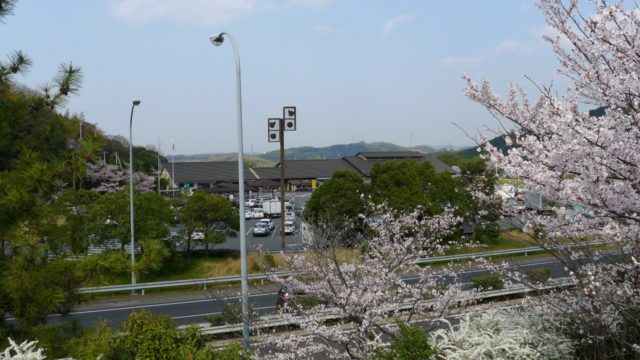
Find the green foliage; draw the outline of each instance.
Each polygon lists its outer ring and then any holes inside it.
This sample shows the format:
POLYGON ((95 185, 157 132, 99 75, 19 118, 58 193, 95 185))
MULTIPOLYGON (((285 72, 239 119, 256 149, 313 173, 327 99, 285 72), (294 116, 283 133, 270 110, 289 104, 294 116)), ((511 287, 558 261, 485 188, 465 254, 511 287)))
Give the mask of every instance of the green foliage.
POLYGON ((379 203, 385 202, 393 208, 401 211, 405 211, 427 203, 425 188, 426 177, 436 173, 430 163, 425 162, 422 166, 409 159, 398 162, 396 161, 391 161, 383 163, 375 163, 371 171, 371 193, 374 200, 379 203))
POLYGON ((100 323, 95 330, 73 339, 67 343, 68 355, 79 360, 85 360, 101 358, 107 360, 124 359, 172 359, 207 360, 217 358, 215 351, 206 347, 206 339, 197 326, 191 326, 182 331, 177 330, 175 322, 168 317, 155 315, 148 311, 130 313, 129 319, 122 325, 121 331, 116 332, 105 323, 100 323))
POLYGON ((399 336, 394 339, 389 347, 377 349, 376 353, 372 360, 424 360, 431 359, 436 353, 430 346, 427 335, 418 325, 409 325, 401 323, 400 326, 399 336))
POLYGON ((311 197, 306 203, 303 216, 305 220, 315 224, 324 223, 335 224, 333 223, 341 224, 357 217, 365 212, 365 207, 361 196, 366 195, 367 188, 358 174, 350 170, 336 171, 331 178, 320 187, 314 191, 311 197))
MULTIPOLYGON (((168 225, 174 221, 172 212, 168 200, 154 192, 134 193, 135 221, 135 230, 136 244, 142 248, 142 254, 137 257, 136 270, 140 276, 144 276, 158 271, 170 257, 170 250, 163 240, 168 237, 169 233, 168 225)), ((89 215, 91 219, 90 232, 93 236, 95 243, 99 244, 109 240, 118 240, 124 252, 124 246, 131 242, 130 231, 129 195, 127 188, 117 192, 103 194, 93 205, 89 215)))
POLYGON ((500 233, 500 229, 498 224, 494 222, 488 223, 480 224, 476 225, 474 232, 474 239, 479 242, 483 244, 492 244, 497 243, 500 233))
POLYGON ((130 270, 130 254, 120 251, 108 251, 106 252, 82 257, 77 262, 79 275, 83 282, 87 286, 95 286, 113 284, 120 276, 129 274, 130 270))
POLYGON ((473 283, 473 288, 484 290, 498 290, 504 288, 504 282, 499 275, 480 275, 482 276, 477 276, 470 278, 473 283))
POLYGON ((118 357, 124 359, 173 359, 178 347, 178 333, 175 322, 167 316, 158 316, 146 311, 134 312, 130 314, 128 319, 123 325, 122 329, 127 335, 116 337, 115 346, 118 350, 118 357))
POLYGON ((15 248, 16 254, 2 264, 2 277, 0 281, 0 294, 3 300, 0 304, 5 312, 10 312, 17 320, 24 329, 29 329, 35 325, 45 323, 49 313, 68 313, 77 298, 76 288, 80 285, 80 280, 75 269, 76 265, 73 261, 58 260, 48 261, 46 250, 42 245, 24 242, 20 246, 15 248))
POLYGON ((27 332, 24 335, 26 339, 38 339, 38 347, 44 349, 47 358, 57 359, 66 357, 68 350, 67 345, 69 341, 72 341, 79 336, 81 336, 82 332, 80 325, 75 321, 65 323, 37 326, 32 328, 27 332))
POLYGON ((224 242, 226 234, 239 229, 239 216, 238 211, 234 208, 229 200, 221 196, 209 194, 197 189, 191 196, 186 197, 187 202, 180 210, 179 217, 186 227, 184 236, 186 244, 186 260, 189 261, 191 256, 191 245, 193 240, 194 234, 199 231, 204 233, 204 237, 201 241, 205 246, 205 257, 208 257, 209 244, 215 244, 224 242))
POLYGON ((103 360, 117 359, 116 355, 118 350, 115 346, 114 330, 104 321, 99 323, 93 331, 86 334, 83 334, 72 339, 66 344, 67 353, 77 360, 91 360, 98 359, 101 355, 103 360))
POLYGON ((533 283, 543 283, 547 281, 550 277, 551 273, 551 269, 547 268, 540 268, 538 269, 530 269, 525 272, 529 281, 533 283))
POLYGON ((264 262, 267 269, 274 269, 276 266, 276 262, 274 257, 272 253, 265 253, 264 256, 264 262))

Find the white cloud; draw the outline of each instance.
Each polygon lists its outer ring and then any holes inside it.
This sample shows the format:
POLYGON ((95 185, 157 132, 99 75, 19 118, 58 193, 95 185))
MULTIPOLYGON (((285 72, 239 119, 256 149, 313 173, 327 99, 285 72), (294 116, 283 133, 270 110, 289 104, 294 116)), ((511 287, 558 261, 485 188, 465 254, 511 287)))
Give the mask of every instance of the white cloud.
POLYGON ((310 8, 316 9, 320 9, 324 8, 328 5, 329 1, 330 0, 287 0, 287 5, 291 6, 294 5, 298 5, 310 8))
POLYGON ((510 39, 506 39, 501 42, 494 48, 497 53, 511 53, 516 52, 531 53, 533 52, 533 48, 520 42, 516 40, 510 39))
POLYGON ((476 56, 458 57, 450 56, 448 57, 442 58, 440 62, 442 65, 449 66, 461 65, 468 66, 474 66, 478 65, 487 59, 483 56, 476 56))
POLYGON ((313 26, 313 31, 314 31, 318 33, 327 33, 331 32, 331 28, 328 26, 324 24, 317 24, 313 26))
POLYGON ((258 0, 118 0, 111 3, 110 9, 110 13, 115 16, 128 22, 141 23, 157 20, 168 19, 181 23, 192 23, 200 25, 213 25, 232 20, 269 6, 268 4, 258 5, 258 0))
POLYGON ((395 16, 387 20, 384 24, 382 28, 382 31, 384 35, 390 35, 393 30, 399 25, 407 22, 414 18, 413 17, 409 15, 402 14, 402 15, 395 16))

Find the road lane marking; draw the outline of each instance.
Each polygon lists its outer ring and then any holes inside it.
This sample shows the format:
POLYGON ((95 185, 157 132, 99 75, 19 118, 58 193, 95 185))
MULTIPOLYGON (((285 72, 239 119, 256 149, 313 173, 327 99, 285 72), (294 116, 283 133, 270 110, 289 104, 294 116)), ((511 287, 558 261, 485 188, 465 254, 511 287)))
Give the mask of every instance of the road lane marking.
MULTIPOLYGON (((130 306, 104 309, 88 310, 68 313, 68 315, 72 315, 87 314, 104 312, 126 310, 130 310, 144 308, 151 308, 155 307, 168 306, 188 304, 200 303, 205 302, 210 302, 218 300, 227 300, 238 299, 237 295, 232 297, 214 298, 177 302, 168 303, 152 304, 143 305, 135 306, 130 306)), ((272 293, 258 294, 251 294, 250 297, 271 296, 277 296, 277 292, 272 293)), ((52 314, 49 316, 62 316, 59 314, 52 314)))
MULTIPOLYGON (((178 316, 170 317, 173 319, 180 319, 191 318, 195 317, 213 315, 220 314, 223 312, 214 312, 210 313, 207 313, 190 315, 178 316)), ((276 308, 275 304, 274 306, 268 306, 256 308, 253 309, 255 310, 274 309, 276 308)))

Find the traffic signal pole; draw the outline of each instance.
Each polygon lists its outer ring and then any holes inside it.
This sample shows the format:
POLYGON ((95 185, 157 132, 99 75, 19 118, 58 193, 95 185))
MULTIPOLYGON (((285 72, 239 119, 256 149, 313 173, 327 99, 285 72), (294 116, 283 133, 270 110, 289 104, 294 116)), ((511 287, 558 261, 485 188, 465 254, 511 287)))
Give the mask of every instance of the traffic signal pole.
POLYGON ((284 107, 283 110, 283 117, 279 119, 280 121, 279 131, 280 147, 280 243, 281 251, 284 252, 286 247, 285 230, 284 228, 285 224, 285 169, 285 155, 284 132, 284 107))
POLYGON ((285 167, 285 154, 284 131, 296 131, 296 107, 292 106, 285 106, 283 109, 283 114, 282 118, 269 118, 267 123, 268 135, 268 142, 280 142, 280 208, 280 243, 281 251, 285 252, 286 246, 285 223, 285 204, 286 200, 285 167))

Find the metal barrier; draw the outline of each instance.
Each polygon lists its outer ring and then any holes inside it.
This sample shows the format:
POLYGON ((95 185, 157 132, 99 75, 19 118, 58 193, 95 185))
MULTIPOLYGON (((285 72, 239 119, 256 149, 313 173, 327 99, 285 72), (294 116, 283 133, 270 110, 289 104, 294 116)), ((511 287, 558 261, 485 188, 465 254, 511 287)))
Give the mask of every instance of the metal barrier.
MULTIPOLYGON (((139 283, 134 285, 128 284, 80 288, 79 293, 84 294, 103 293, 164 288, 187 286, 203 286, 205 289, 208 284, 231 282, 240 282, 240 275, 229 276, 170 281, 139 283)), ((524 248, 472 253, 426 258, 421 259, 416 262, 419 264, 426 264, 457 261, 499 256, 518 255, 525 255, 531 253, 543 252, 549 250, 541 247, 528 247, 524 248)), ((272 276, 293 276, 298 274, 290 272, 273 272, 275 273, 254 274, 248 276, 249 280, 265 280, 272 276)), ((581 246, 585 246, 602 245, 608 242, 600 240, 596 240, 573 245, 574 247, 581 246)))
MULTIPOLYGON (((526 294, 535 291, 541 291, 561 288, 575 285, 569 277, 550 280, 548 285, 535 289, 528 288, 521 284, 518 284, 505 289, 477 292, 476 300, 487 300, 493 298, 526 294)), ((260 316, 251 326, 254 329, 265 329, 283 326, 299 325, 304 316, 284 316, 275 314, 260 316)), ((242 332, 242 324, 230 324, 219 326, 211 326, 207 323, 203 323, 198 325, 204 334, 215 335, 238 332, 242 332)), ((323 321, 339 319, 344 315, 334 308, 328 308, 318 317, 313 317, 323 321)), ((387 311, 407 310, 416 305, 411 300, 407 300, 397 305, 387 311)), ((435 299, 425 301, 420 305, 427 307, 434 305, 438 301, 435 299)))

